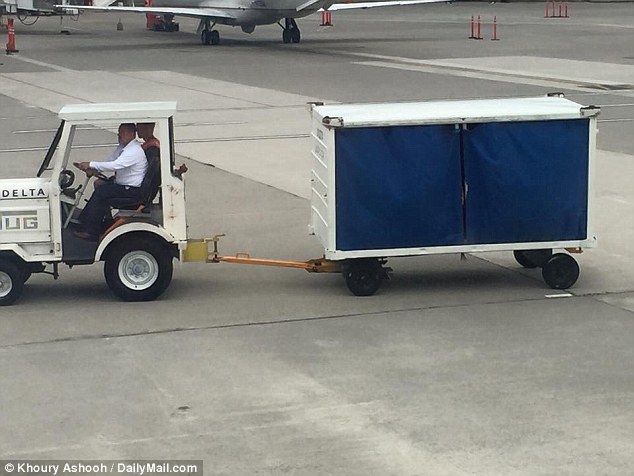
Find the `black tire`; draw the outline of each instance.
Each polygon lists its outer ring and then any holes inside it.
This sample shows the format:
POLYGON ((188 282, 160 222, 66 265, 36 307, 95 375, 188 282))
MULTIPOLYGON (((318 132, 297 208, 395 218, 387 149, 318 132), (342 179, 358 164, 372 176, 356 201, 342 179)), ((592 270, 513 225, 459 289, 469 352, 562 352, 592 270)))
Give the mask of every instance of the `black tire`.
POLYGON ((23 269, 23 273, 24 277, 23 282, 25 283, 29 280, 33 273, 40 273, 44 272, 45 268, 45 265, 41 263, 28 263, 26 267, 23 269))
POLYGON ((348 288, 355 296, 371 296, 378 290, 381 284, 384 273, 380 263, 376 260, 372 259, 353 259, 345 262, 342 267, 342 273, 348 288))
POLYGON ((292 44, 293 43, 300 43, 301 39, 301 34, 299 29, 297 28, 295 28, 291 30, 291 35, 290 35, 292 44))
POLYGON ((23 290, 24 284, 24 271, 16 264, 12 261, 6 260, 2 260, 0 263, 0 306, 7 306, 13 304, 20 296, 23 290))
POLYGON ((538 249, 534 250, 517 250, 513 252, 516 260, 520 265, 526 268, 530 268, 543 267, 552 255, 552 249, 538 249))
POLYGON ((218 45, 220 42, 220 35, 218 31, 216 30, 212 30, 210 33, 210 41, 211 45, 218 45))
POLYGON ((562 253, 557 253, 552 256, 543 267, 542 274, 544 280, 552 289, 567 289, 573 286, 576 282, 579 276, 580 270, 576 261, 572 256, 562 253))
POLYGON ((209 31, 207 30, 203 30, 201 33, 201 43, 204 45, 210 45, 211 43, 211 36, 209 31))
POLYGON ((170 284, 173 272, 172 255, 167 243, 157 240, 159 239, 143 238, 134 238, 114 243, 113 248, 109 250, 105 262, 104 271, 106 282, 114 294, 124 301, 151 301, 160 296, 170 284))
POLYGON ((537 266, 531 261, 530 261, 526 255, 526 252, 522 250, 514 250, 513 253, 515 259, 522 267, 531 269, 532 268, 536 268, 537 266))
POLYGON ((282 33, 282 39, 284 44, 288 44, 291 43, 292 39, 292 37, 291 30, 287 29, 284 29, 282 33))

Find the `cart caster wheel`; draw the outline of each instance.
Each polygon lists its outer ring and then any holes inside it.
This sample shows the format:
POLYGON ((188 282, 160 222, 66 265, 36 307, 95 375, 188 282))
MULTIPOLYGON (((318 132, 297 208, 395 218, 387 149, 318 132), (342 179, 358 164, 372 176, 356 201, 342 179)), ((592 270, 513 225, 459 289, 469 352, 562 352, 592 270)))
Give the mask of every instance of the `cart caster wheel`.
POLYGON ((384 275, 384 271, 379 261, 370 259, 356 259, 346 261, 342 267, 342 273, 348 288, 355 296, 372 296, 379 288, 384 275))
POLYGON ((13 261, 0 261, 0 306, 7 306, 13 304, 21 295, 24 285, 24 272, 13 261))
POLYGON ((518 263, 525 268, 529 268, 543 267, 553 254, 551 249, 537 249, 535 250, 517 250, 513 252, 515 258, 518 263))
POLYGON ((544 280, 552 289, 567 289, 574 285, 578 278, 580 272, 579 267, 576 261, 572 256, 562 253, 557 253, 550 258, 543 267, 542 274, 544 280))

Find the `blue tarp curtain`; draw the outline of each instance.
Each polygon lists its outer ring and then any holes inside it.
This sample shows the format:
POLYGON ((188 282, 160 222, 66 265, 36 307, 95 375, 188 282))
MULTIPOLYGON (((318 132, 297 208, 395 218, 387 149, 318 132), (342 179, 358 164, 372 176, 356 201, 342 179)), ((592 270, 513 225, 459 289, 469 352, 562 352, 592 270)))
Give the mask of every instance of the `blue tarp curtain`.
POLYGON ((340 129, 336 131, 336 248, 343 251, 493 243, 573 240, 586 238, 588 171, 588 120, 509 122, 470 124, 466 130, 453 125, 400 126, 340 129), (463 186, 469 187, 464 207, 462 200, 463 186))
POLYGON ((455 178, 460 176, 460 162, 455 160, 459 153, 459 136, 452 125, 424 126, 341 129, 336 134, 336 188, 337 248, 341 250, 374 249, 446 245, 461 243, 463 239, 461 192, 461 183, 455 178))
POLYGON ((584 120, 493 123, 479 124, 465 134, 464 147, 465 178, 468 186, 466 205, 466 237, 468 243, 496 243, 578 240, 586 239, 588 174, 588 122, 584 120))

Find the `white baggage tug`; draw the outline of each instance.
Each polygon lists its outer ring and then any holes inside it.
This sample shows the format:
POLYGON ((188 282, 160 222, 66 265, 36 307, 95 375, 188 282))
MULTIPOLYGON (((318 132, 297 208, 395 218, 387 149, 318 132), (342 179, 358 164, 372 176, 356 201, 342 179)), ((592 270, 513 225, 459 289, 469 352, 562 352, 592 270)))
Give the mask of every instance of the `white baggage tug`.
POLYGON ((106 282, 115 295, 126 301, 150 301, 161 295, 171 283, 174 257, 182 261, 224 262, 297 268, 312 272, 341 272, 350 291, 359 297, 375 294, 389 269, 384 267, 386 257, 509 250, 523 267, 541 267, 544 279, 551 288, 566 289, 576 282, 580 268, 569 254, 552 252, 556 248, 575 252, 597 245, 591 228, 592 178, 598 108, 584 107, 558 96, 540 98, 326 106, 312 105, 312 167, 311 229, 325 248, 325 257, 304 262, 255 259, 245 254, 222 256, 218 253, 219 234, 209 239, 187 239, 184 174, 186 167, 175 167, 173 118, 176 111, 176 102, 157 102, 67 105, 59 113, 61 123, 35 177, 0 180, 0 306, 15 303, 32 273, 47 273, 58 279, 58 265, 87 265, 103 260, 106 282), (97 242, 76 237, 72 230, 86 198, 90 179, 72 165, 86 151, 79 133, 87 130, 115 128, 126 122, 155 123, 155 134, 161 141, 159 163, 148 160, 146 179, 154 177, 158 188, 141 202, 116 209, 97 242))
POLYGON ((161 295, 171 282, 174 257, 183 261, 230 262, 295 267, 315 272, 324 270, 319 259, 305 263, 252 259, 245 255, 234 257, 210 256, 207 250, 209 241, 215 244, 221 235, 209 240, 187 240, 185 189, 182 175, 186 167, 175 168, 173 119, 177 102, 145 102, 140 103, 84 104, 64 106, 59 113, 61 123, 35 178, 0 179, 0 305, 10 305, 18 298, 32 273, 48 273, 57 279, 59 263, 71 266, 92 264, 103 260, 106 283, 118 297, 126 301, 150 301, 161 295), (161 140, 160 165, 147 172, 160 174, 160 188, 155 200, 113 211, 112 221, 95 243, 74 236, 73 226, 89 194, 87 190, 90 179, 72 165, 86 148, 77 133, 96 128, 116 128, 123 122, 155 122, 155 135, 161 140))
POLYGON ((53 277, 57 278, 59 262, 70 266, 105 261, 105 278, 112 291, 124 300, 151 300, 161 294, 169 285, 172 275, 172 261, 186 246, 185 204, 183 180, 175 173, 174 164, 172 118, 176 110, 176 102, 97 104, 67 105, 59 113, 61 123, 35 178, 1 180, 0 279, 0 304, 11 304, 19 297, 24 283, 32 273, 46 272, 46 265, 51 265, 53 277), (88 195, 86 191, 90 179, 71 164, 83 149, 76 139, 78 130, 94 127, 116 127, 123 122, 156 122, 156 135, 165 139, 160 152, 161 193, 159 202, 116 213, 112 224, 97 243, 83 240, 72 234, 73 223, 88 195))

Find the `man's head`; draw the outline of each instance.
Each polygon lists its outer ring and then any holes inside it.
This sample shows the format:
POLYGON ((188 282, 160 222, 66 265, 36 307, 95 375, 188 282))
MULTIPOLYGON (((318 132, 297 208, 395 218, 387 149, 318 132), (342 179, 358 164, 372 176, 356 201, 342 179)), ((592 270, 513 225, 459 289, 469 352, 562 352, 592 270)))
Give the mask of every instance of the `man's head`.
POLYGON ((133 140, 136 136, 136 128, 135 124, 131 123, 123 123, 119 126, 118 133, 118 139, 120 145, 125 146, 133 140))
POLYGON ((152 123, 137 123, 137 130, 138 136, 142 139, 146 141, 154 137, 154 133, 155 123, 151 122, 152 123))

